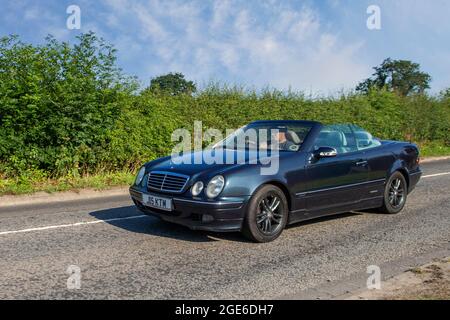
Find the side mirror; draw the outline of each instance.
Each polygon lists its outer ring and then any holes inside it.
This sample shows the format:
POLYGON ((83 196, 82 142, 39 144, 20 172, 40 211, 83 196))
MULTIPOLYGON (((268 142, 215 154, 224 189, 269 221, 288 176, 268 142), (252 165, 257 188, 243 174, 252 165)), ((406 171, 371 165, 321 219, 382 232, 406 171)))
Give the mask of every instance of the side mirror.
POLYGON ((314 157, 318 159, 321 158, 327 158, 334 157, 337 155, 337 151, 335 148, 329 147, 319 147, 318 149, 314 151, 314 157))

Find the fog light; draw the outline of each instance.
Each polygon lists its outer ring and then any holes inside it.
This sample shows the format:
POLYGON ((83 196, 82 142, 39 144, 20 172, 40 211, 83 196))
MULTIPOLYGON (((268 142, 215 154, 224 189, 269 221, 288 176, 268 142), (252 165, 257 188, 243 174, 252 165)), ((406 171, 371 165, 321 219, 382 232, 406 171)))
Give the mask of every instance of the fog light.
POLYGON ((202 223, 206 223, 211 222, 214 220, 214 217, 210 215, 206 214, 205 214, 203 215, 202 216, 202 223))

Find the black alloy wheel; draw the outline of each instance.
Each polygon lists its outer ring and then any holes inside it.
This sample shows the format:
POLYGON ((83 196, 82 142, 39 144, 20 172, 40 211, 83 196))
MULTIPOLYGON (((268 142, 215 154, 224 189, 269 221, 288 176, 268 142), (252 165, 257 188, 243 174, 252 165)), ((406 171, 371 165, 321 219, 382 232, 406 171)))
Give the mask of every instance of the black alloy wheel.
POLYGON ((249 201, 243 227, 243 234, 253 241, 258 242, 269 242, 275 240, 282 232, 285 227, 288 220, 288 203, 284 192, 276 186, 268 184, 258 189, 249 201))
POLYGON ((407 197, 408 189, 405 177, 401 172, 395 171, 391 176, 386 183, 383 202, 383 206, 381 208, 382 211, 386 213, 393 214, 400 212, 405 206, 407 197))

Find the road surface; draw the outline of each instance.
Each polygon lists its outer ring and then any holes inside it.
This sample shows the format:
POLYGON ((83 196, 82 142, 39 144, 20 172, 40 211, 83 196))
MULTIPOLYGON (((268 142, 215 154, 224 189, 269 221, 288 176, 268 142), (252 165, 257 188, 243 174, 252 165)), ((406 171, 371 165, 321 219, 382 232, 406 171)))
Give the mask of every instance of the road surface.
POLYGON ((450 160, 423 164, 424 177, 410 196, 404 211, 397 215, 386 215, 373 212, 350 213, 289 226, 275 242, 264 244, 255 244, 247 241, 238 234, 217 234, 191 231, 183 227, 163 222, 151 217, 142 216, 125 196, 58 203, 9 207, 0 209, 0 299, 20 298, 31 299, 55 298, 71 299, 210 299, 334 298, 366 285, 368 265, 380 266, 383 279, 412 266, 422 264, 434 258, 449 256, 450 246, 450 160), (80 270, 80 281, 73 280, 80 270))

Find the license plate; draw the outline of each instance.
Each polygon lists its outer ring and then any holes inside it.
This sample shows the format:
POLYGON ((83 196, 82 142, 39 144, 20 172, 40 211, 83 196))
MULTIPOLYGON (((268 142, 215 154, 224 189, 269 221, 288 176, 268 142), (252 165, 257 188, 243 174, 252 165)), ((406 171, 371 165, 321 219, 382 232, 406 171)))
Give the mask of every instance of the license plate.
POLYGON ((159 209, 167 211, 172 211, 172 199, 155 196, 147 194, 143 194, 143 201, 145 205, 150 207, 159 209))

